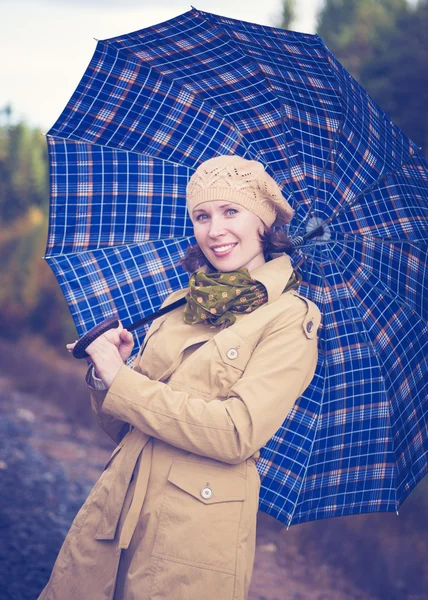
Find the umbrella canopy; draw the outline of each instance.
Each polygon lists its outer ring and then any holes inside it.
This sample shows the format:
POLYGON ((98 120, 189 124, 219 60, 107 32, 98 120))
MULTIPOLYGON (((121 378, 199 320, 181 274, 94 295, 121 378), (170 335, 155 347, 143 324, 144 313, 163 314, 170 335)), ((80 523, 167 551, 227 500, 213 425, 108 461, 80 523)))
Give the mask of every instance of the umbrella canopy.
POLYGON ((354 513, 395 510, 427 471, 428 307, 427 283, 428 169, 421 152, 383 112, 332 55, 318 37, 237 21, 193 9, 175 19, 140 31, 99 42, 87 70, 60 118, 48 133, 51 173, 51 212, 46 256, 68 301, 79 335, 115 312, 126 325, 156 310, 170 292, 187 285, 188 277, 178 263, 192 238, 192 226, 185 209, 185 185, 200 162, 220 154, 235 154, 262 162, 296 212, 288 230, 297 247, 291 259, 304 278, 299 291, 314 301, 323 312, 319 338, 319 360, 315 377, 281 428, 262 451, 258 466, 262 481, 260 508, 288 524, 354 513), (309 242, 302 237, 322 222, 324 234, 309 242))

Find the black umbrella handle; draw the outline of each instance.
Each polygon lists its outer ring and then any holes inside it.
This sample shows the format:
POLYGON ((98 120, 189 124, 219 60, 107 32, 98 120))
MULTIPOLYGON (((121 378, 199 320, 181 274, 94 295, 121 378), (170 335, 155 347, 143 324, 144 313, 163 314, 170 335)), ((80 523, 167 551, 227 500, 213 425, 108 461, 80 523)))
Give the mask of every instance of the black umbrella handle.
MULTIPOLYGON (((85 358, 89 358, 89 356, 86 352, 86 348, 96 339, 108 330, 119 327, 119 318, 116 316, 111 316, 93 327, 80 338, 74 347, 72 353, 74 358, 80 359, 85 358)), ((131 324, 126 329, 131 332, 141 327, 147 323, 165 314, 186 303, 186 298, 184 297, 160 309, 156 312, 147 316, 140 320, 131 324)))
POLYGON ((86 348, 96 339, 108 330, 119 327, 119 320, 117 316, 113 316, 108 318, 100 323, 96 325, 83 335, 78 341, 74 347, 72 353, 74 358, 81 359, 85 358, 89 358, 89 356, 86 352, 86 348))

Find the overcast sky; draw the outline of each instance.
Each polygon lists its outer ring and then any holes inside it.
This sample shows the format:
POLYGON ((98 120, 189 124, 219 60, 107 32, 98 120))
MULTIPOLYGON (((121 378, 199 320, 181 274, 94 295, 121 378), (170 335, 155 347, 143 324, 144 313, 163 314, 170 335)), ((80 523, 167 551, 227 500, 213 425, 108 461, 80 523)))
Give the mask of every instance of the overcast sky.
MULTIPOLYGON (((13 104, 14 120, 22 119, 31 125, 41 127, 45 132, 53 125, 71 96, 86 68, 95 49, 95 39, 105 39, 140 29, 172 18, 189 10, 191 1, 197 9, 271 26, 278 24, 282 0, 70 0, 0 0, 0 36, 2 47, 0 63, 0 109, 8 103, 13 104)), ((297 0, 298 16, 294 29, 314 34, 316 12, 321 0, 297 0)), ((0 123, 4 123, 4 116, 0 114, 0 123)))

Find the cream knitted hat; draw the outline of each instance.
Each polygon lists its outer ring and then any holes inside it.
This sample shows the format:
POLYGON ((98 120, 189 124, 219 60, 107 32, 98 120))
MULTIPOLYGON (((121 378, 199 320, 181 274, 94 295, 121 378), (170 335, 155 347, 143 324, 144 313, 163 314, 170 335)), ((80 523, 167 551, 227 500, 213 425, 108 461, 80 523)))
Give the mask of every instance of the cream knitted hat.
POLYGON ((186 189, 187 206, 191 219, 193 210, 201 203, 212 200, 221 200, 233 202, 244 207, 258 216, 268 228, 273 224, 278 215, 281 215, 283 223, 289 223, 293 216, 294 212, 283 196, 279 187, 273 179, 265 170, 263 165, 257 161, 244 159, 236 155, 225 155, 210 159, 200 164, 190 179, 186 189))

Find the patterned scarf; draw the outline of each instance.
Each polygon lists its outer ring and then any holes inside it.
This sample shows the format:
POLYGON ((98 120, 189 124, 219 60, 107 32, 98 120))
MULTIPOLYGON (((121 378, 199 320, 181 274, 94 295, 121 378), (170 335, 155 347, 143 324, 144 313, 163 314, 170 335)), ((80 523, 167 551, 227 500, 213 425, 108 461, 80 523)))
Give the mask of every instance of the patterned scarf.
MULTIPOLYGON (((187 302, 184 312, 184 320, 186 324, 207 323, 212 328, 223 325, 227 327, 234 324, 236 320, 234 313, 251 313, 266 302, 268 298, 267 290, 263 284, 251 278, 249 271, 245 267, 228 273, 216 272, 207 274, 201 271, 193 273, 189 281, 189 292, 186 297, 187 302)), ((299 287, 302 277, 294 270, 284 291, 299 287)))

